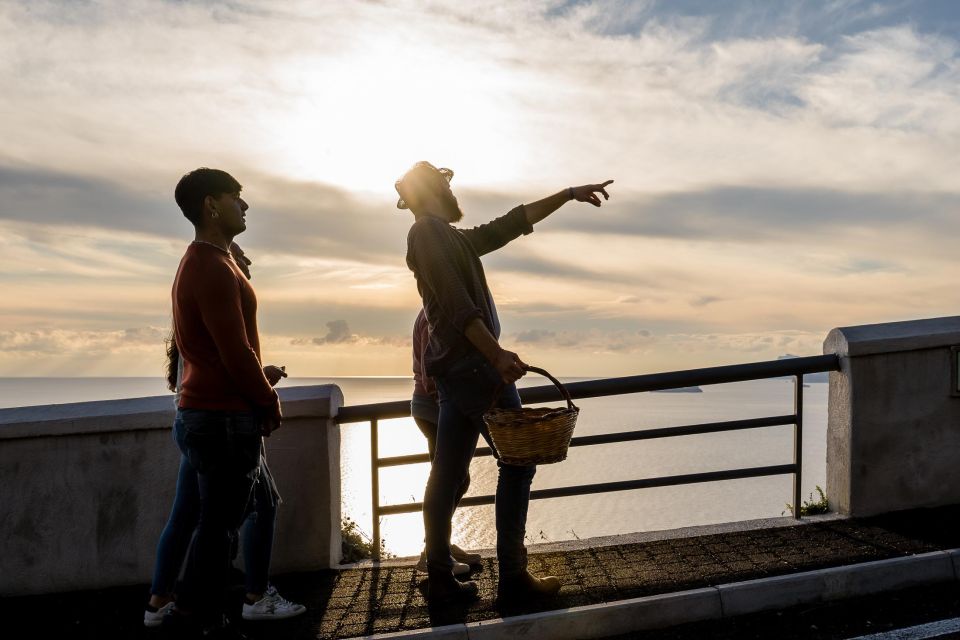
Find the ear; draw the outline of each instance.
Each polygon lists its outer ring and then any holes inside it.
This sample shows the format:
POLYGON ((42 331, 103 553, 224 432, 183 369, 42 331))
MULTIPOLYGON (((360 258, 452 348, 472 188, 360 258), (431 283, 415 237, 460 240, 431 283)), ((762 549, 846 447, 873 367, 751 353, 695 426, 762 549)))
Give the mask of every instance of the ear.
POLYGON ((213 215, 213 217, 217 217, 218 213, 218 208, 216 203, 216 199, 211 195, 207 195, 204 199, 204 212, 213 215))

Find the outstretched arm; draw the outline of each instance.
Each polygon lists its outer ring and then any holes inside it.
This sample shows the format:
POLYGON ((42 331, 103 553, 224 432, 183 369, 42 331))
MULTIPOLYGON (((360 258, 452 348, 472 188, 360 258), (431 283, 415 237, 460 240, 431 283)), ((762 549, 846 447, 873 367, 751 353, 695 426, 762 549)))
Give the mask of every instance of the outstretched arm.
POLYGON ((528 223, 533 225, 542 220, 571 200, 590 203, 597 207, 602 206, 598 193, 603 195, 604 199, 609 199, 606 187, 615 181, 608 180, 600 184, 591 184, 568 188, 541 200, 524 205, 528 223))

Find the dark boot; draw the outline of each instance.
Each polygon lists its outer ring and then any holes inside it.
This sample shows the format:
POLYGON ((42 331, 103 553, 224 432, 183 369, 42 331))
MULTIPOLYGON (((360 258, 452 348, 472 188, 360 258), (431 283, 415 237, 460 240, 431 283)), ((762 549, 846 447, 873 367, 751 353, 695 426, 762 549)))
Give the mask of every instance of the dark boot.
POLYGON ((450 570, 436 570, 429 567, 428 574, 427 598, 430 604, 435 604, 456 601, 464 601, 473 600, 478 597, 478 585, 472 581, 460 582, 455 578, 450 570))
POLYGON ((498 594, 497 598, 499 606, 515 607, 537 599, 555 596, 562 586, 559 579, 554 576, 548 576, 541 578, 535 576, 525 569, 520 573, 501 575, 498 584, 498 594))

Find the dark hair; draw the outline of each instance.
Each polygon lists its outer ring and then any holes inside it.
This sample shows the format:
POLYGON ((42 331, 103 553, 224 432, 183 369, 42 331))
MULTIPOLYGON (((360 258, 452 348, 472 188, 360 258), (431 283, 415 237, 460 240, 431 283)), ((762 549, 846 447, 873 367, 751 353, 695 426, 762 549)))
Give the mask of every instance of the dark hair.
POLYGON ((165 340, 166 354, 167 359, 166 364, 166 378, 167 386, 170 391, 176 392, 177 388, 178 369, 180 356, 178 347, 174 336, 174 332, 171 330, 170 336, 165 340))
POLYGON ((188 173, 181 178, 175 189, 175 200, 186 218, 195 226, 201 223, 204 199, 208 196, 218 197, 222 194, 240 192, 243 187, 231 175, 221 170, 202 167, 188 173))

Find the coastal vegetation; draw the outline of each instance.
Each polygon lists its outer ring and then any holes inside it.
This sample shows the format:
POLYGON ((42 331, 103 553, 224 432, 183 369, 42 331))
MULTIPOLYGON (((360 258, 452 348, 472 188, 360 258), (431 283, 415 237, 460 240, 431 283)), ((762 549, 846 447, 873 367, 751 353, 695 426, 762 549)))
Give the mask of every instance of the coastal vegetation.
MULTIPOLYGON (((341 525, 342 545, 342 555, 341 564, 348 564, 373 557, 373 545, 371 539, 362 531, 357 523, 348 517, 343 517, 341 525)), ((380 539, 380 559, 394 558, 394 555, 388 552, 385 545, 385 539, 380 539)))
MULTIPOLYGON (((809 499, 804 501, 801 505, 800 512, 800 516, 805 516, 823 514, 829 512, 829 503, 823 489, 818 485, 814 488, 819 495, 818 500, 814 500, 812 491, 809 495, 809 499)), ((786 509, 781 513, 783 515, 789 512, 793 513, 793 506, 788 503, 785 505, 786 509)))

